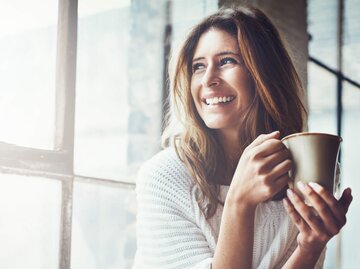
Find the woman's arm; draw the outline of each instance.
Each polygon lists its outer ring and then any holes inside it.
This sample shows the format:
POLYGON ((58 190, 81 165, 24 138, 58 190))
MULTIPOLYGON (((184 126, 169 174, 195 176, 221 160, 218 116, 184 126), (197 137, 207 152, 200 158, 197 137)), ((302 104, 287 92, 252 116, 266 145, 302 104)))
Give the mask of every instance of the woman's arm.
POLYGON ((287 172, 291 169, 291 163, 288 152, 284 145, 279 141, 279 132, 275 132, 265 135, 261 135, 252 142, 245 150, 239 162, 230 186, 224 207, 219 236, 212 267, 214 269, 220 269, 224 268, 231 269, 247 269, 252 268, 255 211, 258 204, 268 200, 281 190, 287 184, 289 180, 287 172))
POLYGON ((232 269, 233 268, 252 268, 252 255, 253 251, 254 229, 255 208, 245 206, 241 207, 233 199, 227 199, 224 206, 218 242, 215 253, 212 266, 213 269, 224 268, 232 269))
POLYGON ((315 183, 305 184, 299 182, 299 188, 305 196, 311 202, 312 207, 308 205, 292 190, 288 190, 288 198, 283 200, 285 207, 289 215, 299 230, 299 234, 297 238, 298 246, 290 258, 282 269, 309 268, 313 269, 321 253, 329 240, 339 232, 346 222, 346 214, 352 200, 351 189, 347 188, 343 193, 340 199, 338 200, 321 186, 315 183))

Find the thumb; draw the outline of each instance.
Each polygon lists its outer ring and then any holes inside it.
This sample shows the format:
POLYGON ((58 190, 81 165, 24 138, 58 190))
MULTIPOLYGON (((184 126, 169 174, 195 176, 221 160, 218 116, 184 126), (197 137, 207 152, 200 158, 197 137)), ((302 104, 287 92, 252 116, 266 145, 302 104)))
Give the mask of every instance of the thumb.
POLYGON ((346 212, 347 212, 350 205, 353 199, 351 192, 351 190, 352 189, 348 188, 344 190, 340 199, 339 200, 340 203, 343 207, 345 211, 346 212))

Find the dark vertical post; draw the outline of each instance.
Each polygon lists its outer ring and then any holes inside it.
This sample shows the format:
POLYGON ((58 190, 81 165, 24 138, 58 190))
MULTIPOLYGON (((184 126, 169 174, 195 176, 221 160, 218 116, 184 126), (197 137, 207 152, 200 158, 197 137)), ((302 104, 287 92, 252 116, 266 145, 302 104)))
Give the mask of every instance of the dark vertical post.
POLYGON ((343 86, 342 73, 340 72, 337 76, 337 133, 340 137, 342 134, 342 112, 343 114, 342 98, 343 86))
MULTIPOLYGON (((338 70, 337 79, 337 133, 340 137, 342 134, 342 115, 343 111, 342 100, 343 85, 342 66, 342 56, 343 36, 343 32, 344 10, 344 0, 338 0, 338 4, 337 27, 337 66, 338 70)), ((341 264, 342 254, 341 256, 342 244, 341 235, 337 237, 336 246, 336 268, 341 268, 341 264)), ((338 161, 341 162, 341 149, 338 157, 338 161)))
POLYGON ((337 27, 337 66, 338 70, 337 81, 337 133, 340 137, 342 133, 342 112, 343 114, 342 99, 343 80, 342 73, 342 56, 343 36, 343 32, 344 10, 344 0, 338 0, 338 6, 337 27))

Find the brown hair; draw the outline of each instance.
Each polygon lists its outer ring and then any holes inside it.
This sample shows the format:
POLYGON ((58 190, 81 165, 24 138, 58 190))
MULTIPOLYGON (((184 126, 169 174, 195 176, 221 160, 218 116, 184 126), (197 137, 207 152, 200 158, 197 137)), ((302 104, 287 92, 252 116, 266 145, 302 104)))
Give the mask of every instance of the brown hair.
POLYGON ((226 31, 237 39, 241 56, 252 80, 254 96, 247 112, 244 116, 239 115, 243 123, 242 127, 239 131, 240 146, 242 151, 260 134, 279 130, 282 137, 292 133, 302 131, 306 111, 301 101, 302 88, 300 80, 280 36, 278 31, 265 14, 257 8, 240 7, 233 9, 222 9, 204 19, 191 30, 184 41, 176 58, 172 59, 174 65, 170 67, 170 117, 170 121, 178 120, 182 126, 182 130, 177 133, 168 132, 174 122, 167 122, 168 127, 163 136, 164 145, 173 144, 182 160, 188 168, 201 192, 198 198, 198 202, 207 217, 213 216, 219 203, 217 196, 219 191, 217 182, 215 182, 217 173, 221 167, 227 167, 228 159, 218 142, 213 130, 209 129, 203 122, 196 109, 190 90, 190 84, 192 73, 192 61, 197 44, 202 34, 212 28, 226 31), (172 118, 174 113, 178 119, 172 118))

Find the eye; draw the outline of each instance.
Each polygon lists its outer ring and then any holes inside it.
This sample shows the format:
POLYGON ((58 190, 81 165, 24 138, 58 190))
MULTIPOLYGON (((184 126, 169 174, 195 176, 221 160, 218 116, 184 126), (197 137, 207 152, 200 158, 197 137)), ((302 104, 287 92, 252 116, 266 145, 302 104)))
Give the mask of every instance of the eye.
POLYGON ((205 65, 202 63, 195 63, 194 65, 193 63, 192 69, 193 73, 194 73, 199 70, 201 70, 205 68, 205 65))
POLYGON ((228 57, 224 57, 226 58, 222 58, 220 61, 220 66, 222 66, 228 64, 236 64, 238 63, 237 60, 233 59, 235 58, 228 57))

